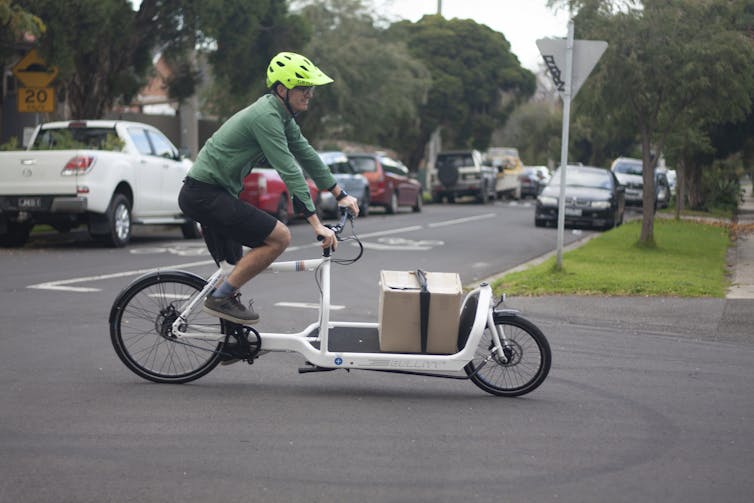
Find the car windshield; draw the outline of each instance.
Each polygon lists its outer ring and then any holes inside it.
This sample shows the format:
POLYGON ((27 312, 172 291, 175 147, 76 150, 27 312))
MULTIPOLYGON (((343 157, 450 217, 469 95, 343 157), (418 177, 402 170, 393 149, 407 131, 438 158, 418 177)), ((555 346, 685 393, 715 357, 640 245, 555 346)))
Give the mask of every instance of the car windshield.
POLYGON ((377 165, 375 159, 371 157, 367 157, 349 156, 349 160, 354 169, 357 173, 374 172, 377 170, 377 165))
POLYGON ((635 175, 642 175, 642 165, 638 163, 619 162, 615 167, 614 170, 617 173, 635 175))
MULTIPOLYGON (((609 171, 601 169, 580 169, 576 167, 569 167, 566 173, 566 187, 592 187, 604 189, 612 189, 612 180, 609 171)), ((553 186, 560 186, 560 169, 557 169, 553 176, 550 184, 553 186)))
POLYGON ((451 155, 441 155, 437 157, 436 165, 438 169, 445 168, 455 168, 467 166, 474 166, 474 162, 472 156, 468 154, 455 154, 451 155))

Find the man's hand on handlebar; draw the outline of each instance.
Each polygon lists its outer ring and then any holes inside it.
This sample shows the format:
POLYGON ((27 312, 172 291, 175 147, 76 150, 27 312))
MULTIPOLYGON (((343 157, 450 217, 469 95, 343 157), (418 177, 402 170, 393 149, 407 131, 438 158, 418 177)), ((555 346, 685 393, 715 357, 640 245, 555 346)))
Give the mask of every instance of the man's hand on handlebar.
POLYGON ((350 213, 356 218, 359 214, 359 209, 358 200, 352 196, 348 195, 340 201, 338 201, 338 206, 347 208, 350 213))
POLYGON ((337 238, 335 232, 331 229, 321 224, 315 228, 315 233, 317 234, 317 238, 321 243, 322 248, 326 248, 331 247, 334 251, 337 246, 337 238))

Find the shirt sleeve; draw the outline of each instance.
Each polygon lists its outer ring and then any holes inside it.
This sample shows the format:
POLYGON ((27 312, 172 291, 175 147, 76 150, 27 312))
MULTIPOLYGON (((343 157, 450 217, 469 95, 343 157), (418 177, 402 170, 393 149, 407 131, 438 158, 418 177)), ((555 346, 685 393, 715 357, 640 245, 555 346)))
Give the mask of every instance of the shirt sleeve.
POLYGON ((265 157, 269 163, 280 175, 287 187, 292 197, 304 204, 307 216, 315 213, 315 207, 310 194, 308 185, 301 169, 290 149, 286 132, 278 117, 272 115, 264 116, 253 122, 251 126, 255 137, 265 157))
POLYGON ((326 190, 334 187, 337 183, 328 166, 324 163, 319 155, 302 134, 299 125, 292 120, 287 125, 286 130, 286 134, 291 151, 302 167, 315 183, 319 190, 326 190))

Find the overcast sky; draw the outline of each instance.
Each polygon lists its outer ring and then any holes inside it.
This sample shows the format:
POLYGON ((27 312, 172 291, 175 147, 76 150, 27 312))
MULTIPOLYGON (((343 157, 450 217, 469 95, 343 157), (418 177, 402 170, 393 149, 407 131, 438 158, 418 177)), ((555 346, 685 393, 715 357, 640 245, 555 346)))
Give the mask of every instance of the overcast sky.
MULTIPOLYGON (((502 33, 510 43, 512 52, 517 55, 522 66, 533 71, 537 70, 541 57, 535 43, 537 39, 548 37, 565 37, 567 33, 568 12, 562 8, 557 11, 546 8, 546 0, 442 0, 442 13, 445 18, 472 19, 502 33)), ((437 12, 438 0, 373 0, 376 4, 384 6, 380 13, 391 19, 401 18, 416 21, 426 14, 433 14, 437 12)))

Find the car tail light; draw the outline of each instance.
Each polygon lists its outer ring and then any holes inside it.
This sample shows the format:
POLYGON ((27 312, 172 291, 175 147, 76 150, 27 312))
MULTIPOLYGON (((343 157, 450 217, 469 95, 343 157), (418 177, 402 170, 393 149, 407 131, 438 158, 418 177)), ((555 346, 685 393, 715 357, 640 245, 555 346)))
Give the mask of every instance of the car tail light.
POLYGON ((66 176, 82 175, 88 173, 93 167, 95 163, 95 156, 76 156, 71 158, 62 170, 61 175, 66 176))
POLYGON ((259 176, 257 178, 258 191, 260 196, 266 194, 267 188, 267 180, 265 177, 259 176))

